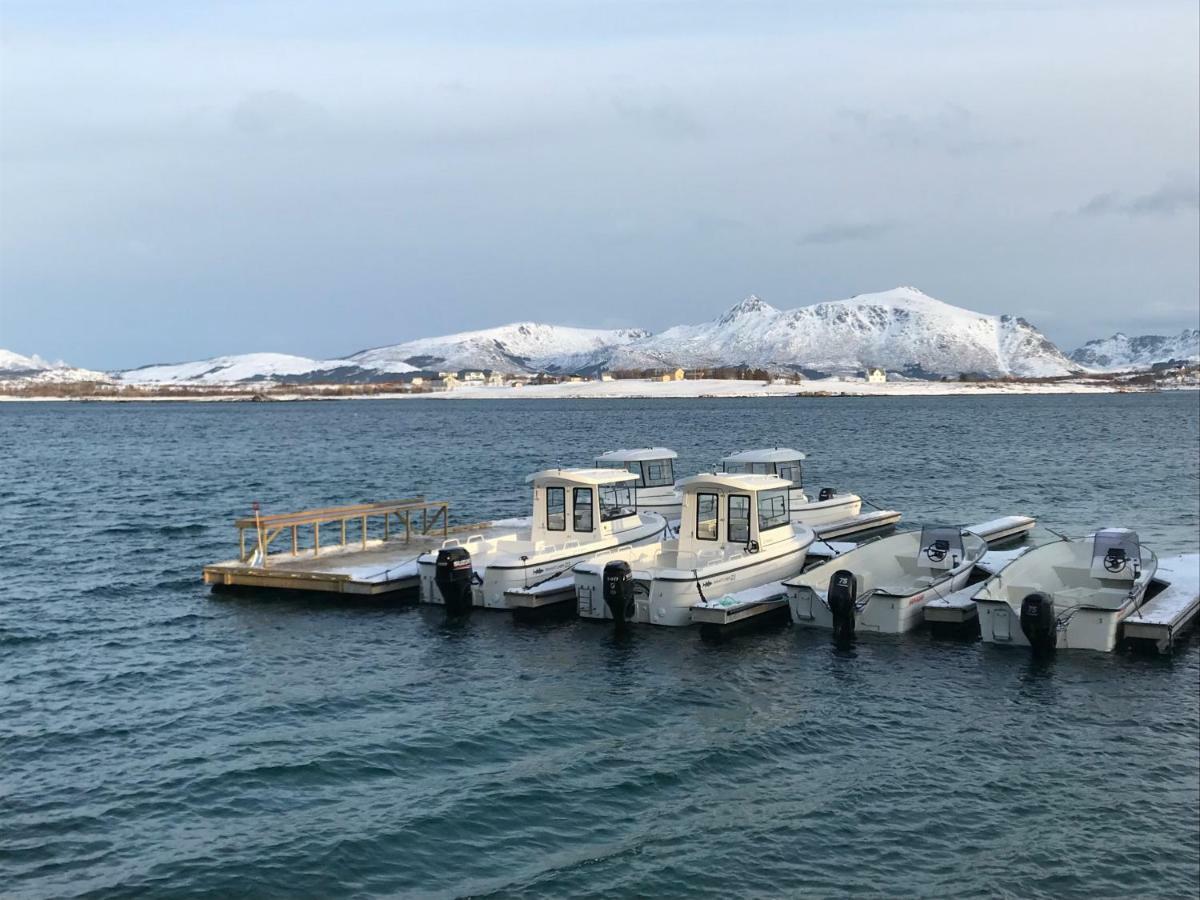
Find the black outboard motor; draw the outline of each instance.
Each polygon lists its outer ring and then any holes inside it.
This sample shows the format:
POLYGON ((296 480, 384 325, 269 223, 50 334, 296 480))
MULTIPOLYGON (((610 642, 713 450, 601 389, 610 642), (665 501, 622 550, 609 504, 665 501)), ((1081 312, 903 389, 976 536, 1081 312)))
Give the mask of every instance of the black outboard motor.
POLYGON ((439 550, 436 560, 435 583, 443 599, 447 615, 456 616, 469 612, 473 604, 472 588, 473 570, 470 554, 464 547, 452 547, 439 550))
POLYGON ((1035 654, 1049 653, 1055 649, 1057 640, 1057 624, 1053 598, 1045 593, 1035 592, 1027 595, 1021 603, 1020 625, 1035 654))
POLYGON ((623 629, 625 625, 635 619, 636 609, 634 598, 634 584, 632 568, 628 562, 616 560, 606 564, 603 571, 603 596, 618 629, 623 629))
POLYGON ((818 502, 821 502, 831 500, 836 496, 836 488, 830 487, 825 487, 820 489, 818 498, 818 502))
POLYGON ((857 580, 853 573, 847 570, 838 570, 832 575, 828 589, 828 603, 832 616, 834 638, 839 641, 848 641, 854 637, 855 630, 857 590, 857 580))

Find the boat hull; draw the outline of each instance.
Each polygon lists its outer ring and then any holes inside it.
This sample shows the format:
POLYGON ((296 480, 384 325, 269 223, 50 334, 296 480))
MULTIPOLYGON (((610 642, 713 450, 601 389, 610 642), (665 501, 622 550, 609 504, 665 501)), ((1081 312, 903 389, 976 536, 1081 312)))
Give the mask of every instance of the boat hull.
MULTIPOLYGON (((1071 615, 1065 626, 1058 631, 1057 650, 1089 650, 1099 652, 1111 652, 1116 649, 1121 637, 1121 627, 1125 620, 1141 606, 1144 600, 1144 591, 1120 609, 1081 608, 1071 615)), ((1030 644, 1021 629, 1019 613, 1006 602, 975 598, 982 642, 999 645, 1010 645, 1028 648, 1030 644)))
MULTIPOLYGON (((695 570, 667 569, 651 574, 635 570, 635 613, 632 622, 670 627, 686 627, 692 624, 691 608, 697 601, 709 596, 717 596, 782 580, 798 573, 803 567, 810 541, 773 555, 746 554, 731 560, 724 560, 695 570)), ((576 587, 579 615, 584 618, 613 620, 612 614, 603 598, 603 569, 598 566, 595 571, 576 571, 576 587)))
MULTIPOLYGON (((562 549, 546 554, 531 554, 525 561, 506 555, 492 562, 483 545, 463 544, 472 554, 472 562, 479 581, 472 589, 473 606, 497 609, 512 609, 505 597, 505 592, 528 587, 568 574, 574 566, 599 554, 660 541, 665 535, 666 521, 655 516, 650 522, 617 535, 617 543, 582 545, 576 549, 562 549)), ((444 600, 435 582, 436 553, 420 561, 418 567, 421 602, 442 605, 444 600)))
MULTIPOLYGON (((947 579, 916 592, 903 596, 876 593, 870 596, 856 615, 855 630, 859 632, 902 634, 915 628, 923 622, 925 605, 966 586, 974 562, 951 574, 947 579)), ((793 623, 799 626, 833 629, 832 612, 823 597, 810 588, 788 588, 788 600, 793 623)))
POLYGON ((861 512, 862 502, 861 498, 853 494, 839 494, 829 500, 797 504, 793 504, 790 511, 790 517, 792 522, 812 527, 841 521, 857 516, 861 512))

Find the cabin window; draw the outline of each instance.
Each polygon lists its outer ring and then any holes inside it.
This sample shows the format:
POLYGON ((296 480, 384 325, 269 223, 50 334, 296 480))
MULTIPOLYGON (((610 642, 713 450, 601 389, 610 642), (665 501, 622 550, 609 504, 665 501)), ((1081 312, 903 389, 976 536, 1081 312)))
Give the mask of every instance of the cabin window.
POLYGON ((601 521, 610 521, 636 514, 636 502, 634 488, 628 484, 602 486, 600 490, 600 513, 601 521))
POLYGON ((564 487, 547 487, 546 492, 546 528, 550 531, 566 531, 566 500, 564 487))
POLYGON ((787 490, 776 490, 759 493, 758 500, 759 528, 760 532, 784 525, 789 524, 788 495, 787 490))
POLYGON ((591 532, 593 528, 593 493, 591 488, 585 488, 575 487, 573 491, 573 531, 578 532, 591 532))
POLYGON ((733 543, 748 543, 750 539, 750 521, 751 499, 749 495, 730 495, 728 499, 728 540, 733 543))
POLYGON ((671 459, 647 461, 643 465, 643 476, 640 486, 647 487, 670 486, 674 484, 673 465, 671 459))
POLYGON ((697 514, 696 537, 700 540, 710 540, 714 541, 718 539, 718 495, 711 493, 697 493, 697 514))
POLYGON ((734 462, 723 462, 723 471, 730 474, 746 474, 750 472, 750 464, 734 462))
POLYGON ((797 487, 803 487, 802 470, 800 460, 783 462, 779 463, 777 467, 777 474, 782 478, 791 482, 797 487))

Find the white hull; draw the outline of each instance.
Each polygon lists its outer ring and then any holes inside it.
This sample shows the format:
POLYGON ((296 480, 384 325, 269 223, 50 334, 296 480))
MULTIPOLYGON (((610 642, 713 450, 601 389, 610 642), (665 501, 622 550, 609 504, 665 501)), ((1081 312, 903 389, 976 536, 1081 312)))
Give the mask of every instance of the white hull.
POLYGON ((790 509, 790 516, 792 522, 812 527, 841 521, 859 515, 862 505, 861 498, 853 494, 840 494, 829 500, 793 504, 790 509))
MULTIPOLYGON (((636 559, 632 561, 636 585, 634 622, 673 627, 692 625, 691 607, 705 596, 717 596, 782 580, 802 570, 811 539, 788 542, 773 553, 774 547, 765 549, 757 554, 739 554, 692 569, 673 568, 651 569, 641 568, 636 559)), ((602 582, 603 566, 598 564, 587 565, 586 570, 576 569, 576 587, 579 615, 584 618, 612 620, 613 616, 604 599, 602 582)))
MULTIPOLYGON (((473 570, 482 582, 472 586, 473 606, 500 609, 511 609, 505 598, 505 592, 534 585, 569 573, 574 566, 599 554, 635 547, 662 540, 667 522, 657 516, 647 515, 644 524, 617 534, 607 541, 550 548, 540 553, 528 552, 526 560, 504 546, 504 542, 468 541, 462 544, 471 554, 473 570)), ((418 565, 421 602, 440 605, 445 602, 435 582, 436 553, 423 558, 418 565)))
MULTIPOLYGON (((1113 652, 1119 643, 1122 623, 1141 605, 1142 597, 1117 610, 1082 609, 1073 614, 1058 634, 1057 649, 1091 650, 1101 652, 1113 652)), ((1018 646, 1028 648, 1030 645, 1021 628, 1019 614, 1007 602, 982 600, 977 598, 976 603, 982 640, 986 643, 1018 646)))
POLYGON ((952 549, 946 541, 941 542, 943 553, 935 560, 930 554, 934 548, 926 547, 926 531, 901 533, 885 539, 870 541, 785 583, 792 622, 798 626, 834 629, 834 619, 828 600, 829 583, 837 571, 849 571, 857 582, 854 624, 856 632, 903 634, 924 622, 924 609, 931 601, 943 598, 965 586, 975 565, 987 550, 987 543, 975 534, 942 527, 932 532, 949 532, 952 541, 962 540, 958 549, 952 549))
MULTIPOLYGON (((946 596, 966 586, 973 562, 955 573, 947 580, 925 590, 905 596, 872 595, 856 616, 856 631, 892 634, 903 634, 923 623, 925 605, 932 601, 946 596)), ((800 626, 833 629, 832 615, 822 596, 815 591, 794 591, 789 588, 788 597, 793 623, 800 626)))
POLYGON ((1019 557, 982 585, 974 595, 982 641, 986 643, 1030 648, 1031 644, 1021 627, 1020 612, 1023 601, 1030 594, 1039 593, 1049 597, 1054 607, 1055 649, 1110 652, 1116 649, 1122 637, 1122 623, 1145 603, 1145 594, 1157 567, 1157 560, 1147 547, 1138 547, 1138 568, 1121 579, 1101 570, 1099 576, 1090 566, 1092 544, 1088 541, 1055 541, 1038 547, 1019 557))

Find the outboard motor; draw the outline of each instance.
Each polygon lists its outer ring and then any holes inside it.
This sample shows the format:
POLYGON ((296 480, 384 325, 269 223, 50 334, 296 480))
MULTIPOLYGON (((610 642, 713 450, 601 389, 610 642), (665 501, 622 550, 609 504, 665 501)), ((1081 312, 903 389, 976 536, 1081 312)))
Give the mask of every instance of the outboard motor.
POLYGON ((836 488, 830 487, 822 487, 819 492, 818 501, 821 502, 834 499, 836 495, 836 488))
POLYGON ((857 580, 853 573, 847 570, 837 570, 831 578, 827 592, 828 603, 832 616, 834 638, 839 641, 848 641, 854 637, 856 616, 857 580))
POLYGON ((615 560, 606 564, 603 571, 603 596, 618 629, 624 628, 627 623, 634 621, 636 614, 633 573, 630 564, 621 560, 615 560))
POLYGON ((1041 592, 1035 592, 1027 595, 1022 601, 1020 615, 1020 625, 1035 654, 1049 653, 1055 649, 1057 640, 1057 626, 1054 602, 1051 596, 1041 592))
POLYGON ((470 611, 473 604, 472 583, 474 574, 469 551, 462 547, 451 547, 438 550, 435 567, 435 583, 442 597, 448 615, 461 615, 470 611))

